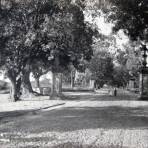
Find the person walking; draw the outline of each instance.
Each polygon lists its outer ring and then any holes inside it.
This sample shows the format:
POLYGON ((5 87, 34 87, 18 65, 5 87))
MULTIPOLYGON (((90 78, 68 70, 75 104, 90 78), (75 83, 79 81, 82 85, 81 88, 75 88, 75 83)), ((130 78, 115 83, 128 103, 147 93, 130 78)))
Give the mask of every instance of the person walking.
POLYGON ((117 90, 115 86, 114 91, 114 95, 116 98, 117 94, 117 90))

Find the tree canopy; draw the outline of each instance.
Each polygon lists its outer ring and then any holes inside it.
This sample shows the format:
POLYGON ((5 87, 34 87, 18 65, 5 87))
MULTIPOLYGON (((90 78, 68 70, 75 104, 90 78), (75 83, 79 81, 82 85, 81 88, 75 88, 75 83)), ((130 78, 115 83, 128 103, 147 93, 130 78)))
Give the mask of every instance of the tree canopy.
POLYGON ((2 0, 0 4, 0 29, 1 27, 0 36, 0 46, 1 64, 6 68, 8 76, 14 83, 16 85, 18 84, 17 81, 20 80, 20 85, 24 74, 26 76, 26 72, 30 72, 30 66, 33 61, 40 60, 48 65, 51 69, 53 71, 57 72, 62 71, 63 68, 66 68, 69 63, 73 63, 77 67, 82 60, 90 60, 92 53, 91 46, 92 42, 93 30, 85 24, 84 19, 83 12, 79 6, 73 3, 69 0, 64 1, 62 0, 58 1, 52 0, 45 0, 41 1, 37 0, 25 1, 9 1, 2 0))
POLYGON ((126 34, 133 40, 139 40, 139 39, 143 41, 148 41, 148 4, 147 0, 110 0, 110 3, 112 3, 112 12, 109 18, 115 22, 115 24, 114 31, 118 31, 119 29, 123 29, 126 34))

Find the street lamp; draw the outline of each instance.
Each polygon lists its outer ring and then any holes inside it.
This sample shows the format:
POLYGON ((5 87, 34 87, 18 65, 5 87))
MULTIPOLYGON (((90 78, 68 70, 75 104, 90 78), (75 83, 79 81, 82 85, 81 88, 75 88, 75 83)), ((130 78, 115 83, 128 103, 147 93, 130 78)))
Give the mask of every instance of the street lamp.
POLYGON ((146 45, 142 45, 141 49, 142 51, 142 58, 143 56, 142 66, 140 70, 140 99, 143 100, 148 100, 148 74, 147 59, 147 53, 148 49, 147 49, 146 45))
POLYGON ((147 49, 146 45, 142 45, 141 51, 142 49, 143 55, 142 54, 143 58, 143 62, 142 62, 144 70, 146 67, 147 69, 147 49))

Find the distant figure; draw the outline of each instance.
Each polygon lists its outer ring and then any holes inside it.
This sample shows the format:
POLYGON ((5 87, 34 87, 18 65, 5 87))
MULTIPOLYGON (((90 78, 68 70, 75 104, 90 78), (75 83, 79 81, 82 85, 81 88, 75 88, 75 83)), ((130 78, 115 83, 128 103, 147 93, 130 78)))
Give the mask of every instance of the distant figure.
POLYGON ((114 88, 114 96, 117 96, 117 90, 118 89, 114 88))

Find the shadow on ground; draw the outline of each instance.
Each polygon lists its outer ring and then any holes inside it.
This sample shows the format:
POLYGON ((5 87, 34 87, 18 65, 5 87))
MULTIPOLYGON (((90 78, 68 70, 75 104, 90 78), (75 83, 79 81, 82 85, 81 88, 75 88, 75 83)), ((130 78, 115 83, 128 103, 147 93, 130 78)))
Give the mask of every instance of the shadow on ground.
POLYGON ((22 131, 34 133, 47 132, 55 131, 60 132, 72 131, 86 129, 95 129, 99 128, 112 129, 134 129, 138 128, 143 129, 148 129, 148 108, 146 107, 140 108, 113 106, 110 106, 106 107, 72 107, 55 110, 46 111, 42 112, 24 112, 24 110, 21 114, 21 111, 14 112, 0 113, 1 119, 0 132, 18 131, 22 131))
MULTIPOLYGON (((120 94, 116 97, 112 97, 104 93, 95 93, 91 94, 87 93, 81 93, 76 95, 68 95, 68 100, 75 100, 74 102, 80 101, 85 102, 84 100, 89 100, 88 103, 95 100, 97 104, 102 101, 106 101, 105 103, 109 103, 108 101, 122 101, 121 105, 116 106, 109 104, 107 106, 89 107, 77 107, 79 106, 71 107, 65 107, 57 109, 52 110, 48 110, 46 107, 45 110, 29 110, 4 112, 0 112, 0 133, 8 133, 8 135, 0 136, 1 138, 11 139, 15 143, 24 143, 24 146, 21 148, 32 148, 34 147, 39 148, 40 146, 29 143, 38 143, 42 142, 47 143, 50 141, 54 141, 56 137, 58 142, 58 136, 54 135, 51 136, 47 133, 55 133, 60 134, 64 132, 69 133, 73 133, 77 134, 76 130, 84 130, 82 131, 91 130, 95 131, 98 129, 110 130, 115 129, 121 129, 136 130, 134 129, 147 130, 148 128, 148 106, 132 107, 127 107, 122 106, 124 102, 123 100, 129 100, 129 103, 134 102, 131 100, 136 100, 134 95, 126 93, 120 94), (23 136, 22 137, 22 132, 23 133, 31 134, 30 133, 35 135, 31 137, 23 136), (18 133, 21 133, 21 136, 19 138, 19 134, 18 133), (16 133, 16 134, 12 134, 10 133, 16 133)), ((127 148, 119 145, 113 145, 101 146, 93 144, 94 145, 86 145, 79 143, 70 142, 64 143, 63 141, 59 144, 55 144, 54 146, 50 146, 50 148, 99 148, 127 148)), ((4 147, 7 145, 4 142, 4 147)), ((3 146, 0 142, 1 148, 3 146)))
POLYGON ((115 101, 119 100, 117 101, 123 100, 121 101, 126 100, 138 100, 138 95, 133 93, 121 93, 116 96, 111 96, 107 93, 102 93, 102 94, 95 92, 97 93, 87 93, 89 94, 85 93, 87 94, 81 92, 77 92, 77 94, 65 94, 65 97, 62 98, 62 100, 74 100, 79 101, 77 100, 82 101, 82 100, 97 101, 115 101))

